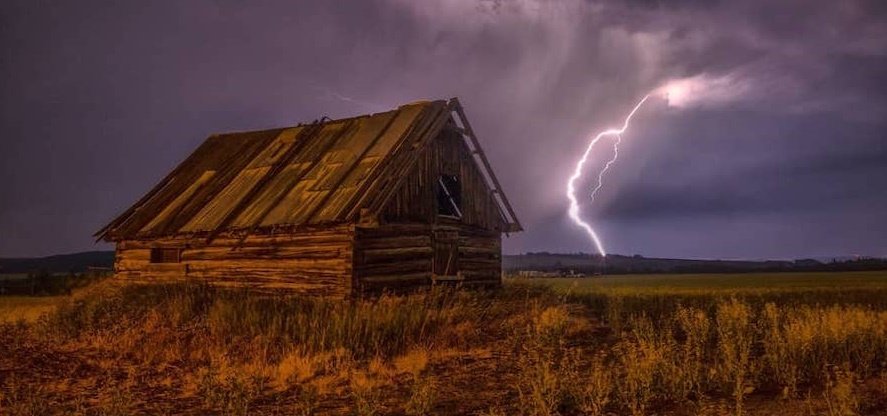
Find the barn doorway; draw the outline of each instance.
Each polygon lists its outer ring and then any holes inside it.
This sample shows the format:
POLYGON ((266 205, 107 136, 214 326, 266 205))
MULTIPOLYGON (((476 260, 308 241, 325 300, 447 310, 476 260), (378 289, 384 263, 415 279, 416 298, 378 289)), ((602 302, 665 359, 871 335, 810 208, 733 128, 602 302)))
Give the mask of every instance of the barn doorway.
POLYGON ((462 280, 462 276, 459 271, 458 232, 454 231, 436 230, 434 234, 433 244, 434 248, 433 277, 435 281, 448 281, 462 280))

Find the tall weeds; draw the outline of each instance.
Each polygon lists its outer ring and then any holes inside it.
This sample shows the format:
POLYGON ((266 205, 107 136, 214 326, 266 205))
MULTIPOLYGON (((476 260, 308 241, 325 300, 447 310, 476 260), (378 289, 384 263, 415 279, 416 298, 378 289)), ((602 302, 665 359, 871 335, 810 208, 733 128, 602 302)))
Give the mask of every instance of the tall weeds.
POLYGON ((207 335, 206 340, 223 345, 259 340, 273 347, 299 348, 303 353, 314 354, 346 348, 357 359, 367 359, 375 356, 392 357, 413 346, 435 343, 448 343, 449 330, 486 313, 490 300, 476 294, 441 289, 410 296, 382 296, 373 300, 347 302, 317 298, 286 296, 255 296, 244 292, 219 290, 203 285, 167 285, 144 287, 128 287, 113 293, 100 295, 65 304, 43 319, 40 328, 44 335, 58 340, 85 337, 118 336, 128 332, 127 328, 137 328, 142 332, 152 319, 160 320, 149 324, 160 331, 184 327, 195 327, 207 335))
MULTIPOLYGON (((726 297, 694 293, 639 293, 615 292, 560 297, 551 292, 508 287, 495 293, 434 289, 410 295, 347 301, 289 296, 265 296, 198 285, 163 285, 119 288, 74 298, 35 324, 2 325, 0 352, 7 353, 56 344, 70 350, 85 349, 98 356, 103 370, 111 371, 120 363, 147 370, 139 374, 176 374, 183 394, 199 398, 199 413, 252 414, 272 396, 286 397, 295 414, 326 412, 331 401, 365 415, 385 413, 429 414, 449 405, 452 387, 440 372, 442 357, 476 348, 493 357, 509 391, 485 404, 500 403, 488 413, 548 415, 563 414, 649 414, 677 406, 729 401, 737 414, 744 412, 748 394, 791 398, 812 397, 831 414, 851 414, 864 408, 854 381, 874 378, 887 371, 887 303, 863 296, 870 304, 835 304, 818 292, 799 292, 797 299, 784 292, 745 292, 726 297), (401 394, 401 403, 391 403, 390 394, 401 394), (597 320, 609 326, 609 330, 593 324, 597 320)), ((41 385, 8 378, 0 388, 0 413, 28 414, 44 410, 35 398, 41 385)), ((123 388, 116 397, 140 392, 123 388)), ((113 399, 102 411, 118 409, 113 399)))
POLYGON ((710 372, 706 363, 711 362, 710 352, 711 338, 711 322, 704 311, 696 308, 681 307, 676 310, 676 321, 679 329, 683 336, 684 341, 679 350, 677 365, 683 370, 683 390, 694 393, 696 398, 702 398, 709 386, 710 380, 710 372))
POLYGON ((568 352, 562 345, 569 315, 563 307, 549 307, 543 308, 536 302, 532 307, 532 319, 521 332, 514 335, 518 357, 518 369, 520 373, 520 382, 517 387, 520 406, 529 414, 537 416, 556 415, 566 396, 567 373, 571 370, 568 352))
POLYGON ((875 376, 887 368, 887 313, 869 306, 838 305, 820 306, 789 302, 782 305, 759 298, 686 298, 691 307, 676 301, 655 302, 645 310, 634 303, 638 300, 633 295, 615 296, 612 302, 596 296, 584 303, 600 310, 608 322, 617 322, 622 329, 614 346, 604 360, 616 387, 608 398, 610 403, 619 403, 627 414, 644 414, 653 402, 676 403, 718 395, 731 397, 735 414, 743 414, 745 396, 756 391, 796 398, 802 390, 809 394, 819 391, 835 410, 831 414, 851 412, 854 407, 847 374, 863 377, 875 376), (841 364, 842 371, 833 370, 835 364, 841 364))
POLYGON ((736 414, 743 414, 743 397, 755 389, 750 377, 752 371, 751 352, 753 336, 750 308, 746 304, 739 302, 735 298, 718 305, 716 314, 718 339, 718 363, 719 375, 733 396, 736 414))

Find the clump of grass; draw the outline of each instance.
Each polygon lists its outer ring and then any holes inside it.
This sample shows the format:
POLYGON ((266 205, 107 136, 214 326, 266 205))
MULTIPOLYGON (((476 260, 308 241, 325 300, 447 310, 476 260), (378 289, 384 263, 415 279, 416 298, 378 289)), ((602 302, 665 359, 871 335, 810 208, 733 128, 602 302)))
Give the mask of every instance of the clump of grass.
POLYGON ((477 416, 504 416, 508 415, 501 405, 492 405, 487 410, 479 412, 477 416))
POLYGON ((563 344, 570 317, 563 305, 543 306, 538 303, 533 303, 530 318, 521 331, 514 336, 518 357, 519 382, 517 388, 520 407, 529 414, 541 416, 556 414, 559 408, 570 398, 568 388, 569 382, 573 380, 570 374, 575 371, 571 355, 572 351, 565 348, 563 344))
MULTIPOLYGON (((411 380, 410 393, 404 409, 407 414, 414 415, 423 415, 430 414, 436 398, 437 382, 434 376, 423 374, 429 365, 430 353, 426 348, 415 348, 393 360, 393 367, 396 372, 402 374, 408 374, 411 380)), ((384 365, 380 363, 373 366, 371 362, 370 370, 377 366, 376 374, 384 374, 388 372, 384 365)))
POLYGON ((413 379, 410 395, 405 406, 405 412, 409 415, 418 415, 418 416, 431 414, 436 397, 436 393, 437 383, 434 377, 430 376, 424 376, 413 379))
POLYGON ((297 350, 291 350, 285 354, 275 368, 274 377, 274 383, 279 389, 284 390, 292 384, 302 384, 309 380, 319 373, 329 356, 325 354, 321 355, 309 355, 297 350))
POLYGON ((213 368, 206 368, 201 377, 198 392, 203 398, 208 408, 219 410, 225 414, 234 415, 244 415, 249 414, 249 406, 253 399, 258 396, 259 390, 257 380, 246 375, 223 371, 219 371, 213 368))
POLYGON ((718 349, 719 355, 718 363, 719 373, 723 382, 727 385, 733 397, 736 414, 742 414, 744 396, 752 391, 754 387, 748 378, 751 371, 751 350, 753 339, 753 332, 751 322, 751 310, 747 305, 735 299, 731 300, 718 305, 717 314, 718 349))
POLYGON ((363 416, 372 416, 380 413, 382 409, 381 406, 381 393, 379 389, 379 382, 365 373, 361 372, 354 372, 350 378, 350 395, 353 405, 353 410, 356 415, 363 416))
POLYGON ((395 368, 398 372, 410 374, 413 379, 418 379, 429 364, 429 351, 424 348, 416 348, 409 351, 405 354, 395 358, 393 362, 395 368))
POLYGON ((831 371, 827 371, 825 375, 826 385, 822 395, 827 405, 828 415, 833 416, 846 416, 858 414, 859 406, 858 399, 854 390, 854 374, 848 371, 838 368, 832 368, 831 371))
POLYGON ((130 415, 134 413, 132 408, 133 398, 132 392, 127 388, 117 388, 113 389, 109 398, 98 406, 92 413, 101 416, 123 416, 130 415))
POLYGON ((24 383, 14 377, 5 382, 0 391, 0 413, 18 416, 39 416, 48 414, 53 410, 46 399, 45 392, 42 387, 27 383, 24 383))
POLYGON ((803 351, 804 343, 794 342, 794 336, 798 333, 788 334, 783 325, 784 316, 775 304, 767 303, 761 313, 761 317, 759 321, 763 347, 763 354, 762 359, 764 366, 763 378, 779 387, 781 393, 784 398, 794 397, 797 393, 799 378, 799 356, 803 351))
POLYGON ((683 335, 684 341, 680 349, 678 366, 683 369, 683 389, 694 393, 697 399, 703 397, 708 387, 709 372, 707 364, 710 360, 711 330, 711 322, 707 314, 701 309, 689 307, 680 307, 676 312, 676 321, 678 328, 683 335))
POLYGON ((614 348, 614 353, 617 358, 617 366, 621 368, 624 373, 620 375, 617 391, 619 400, 631 415, 642 415, 646 414, 647 407, 654 396, 654 390, 657 373, 666 356, 665 352, 655 343, 641 339, 634 341, 627 340, 619 342, 614 348))
POLYGON ((313 384, 306 383, 299 386, 295 398, 295 414, 302 416, 311 416, 317 413, 320 400, 320 389, 313 384))
POLYGON ((575 399, 578 410, 585 414, 594 416, 604 415, 614 389, 614 370, 608 367, 604 360, 604 354, 597 354, 592 359, 588 371, 577 373, 575 378, 570 381, 572 388, 571 393, 575 399))
POLYGON ((542 347, 532 339, 522 346, 518 360, 519 382, 517 388, 520 407, 530 415, 543 416, 555 414, 562 395, 560 370, 557 366, 558 361, 548 353, 548 349, 542 347))

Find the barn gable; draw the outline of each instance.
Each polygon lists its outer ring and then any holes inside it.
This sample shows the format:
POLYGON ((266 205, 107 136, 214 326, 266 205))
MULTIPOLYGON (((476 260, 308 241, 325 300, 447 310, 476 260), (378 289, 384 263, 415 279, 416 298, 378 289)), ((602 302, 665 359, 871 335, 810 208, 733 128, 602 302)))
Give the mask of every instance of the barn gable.
POLYGON ((487 213, 494 213, 499 221, 494 228, 503 231, 518 231, 520 227, 456 99, 408 104, 391 111, 346 119, 306 124, 294 127, 253 132, 213 135, 143 198, 96 234, 101 239, 113 241, 181 235, 211 239, 223 232, 248 234, 261 230, 294 228, 359 221, 365 218, 378 218, 404 198, 404 192, 416 178, 414 174, 422 163, 429 163, 436 136, 460 141, 458 153, 450 156, 473 159, 473 170, 464 176, 483 183, 484 194, 477 201, 487 213))
POLYGON ((380 214, 381 220, 390 223, 399 223, 410 222, 427 224, 457 221, 461 224, 498 232, 508 232, 512 230, 495 199, 493 190, 484 178, 481 166, 474 158, 471 150, 460 132, 454 124, 448 124, 418 157, 412 173, 405 177, 403 182, 395 194, 388 202, 380 214), (447 189, 455 195, 447 195, 443 189, 447 189), (453 183, 441 184, 449 179, 453 183))

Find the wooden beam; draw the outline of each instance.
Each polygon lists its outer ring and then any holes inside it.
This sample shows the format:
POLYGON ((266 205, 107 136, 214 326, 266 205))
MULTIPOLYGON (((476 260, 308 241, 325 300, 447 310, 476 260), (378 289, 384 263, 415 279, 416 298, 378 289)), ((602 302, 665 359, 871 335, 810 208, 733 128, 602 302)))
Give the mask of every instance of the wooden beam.
POLYGON ((461 274, 457 274, 459 275, 432 275, 432 282, 449 281, 458 281, 460 282, 465 280, 465 277, 461 274))

